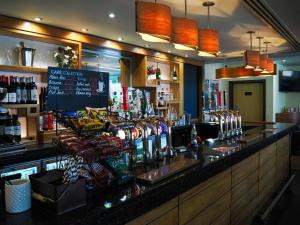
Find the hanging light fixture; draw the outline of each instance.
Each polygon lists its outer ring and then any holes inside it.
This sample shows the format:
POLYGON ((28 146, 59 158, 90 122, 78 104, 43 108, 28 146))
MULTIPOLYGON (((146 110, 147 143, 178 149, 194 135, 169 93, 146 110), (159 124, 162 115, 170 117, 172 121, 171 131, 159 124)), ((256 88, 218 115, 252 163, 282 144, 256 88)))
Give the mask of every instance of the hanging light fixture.
POLYGON ((266 45, 265 56, 264 55, 265 59, 265 67, 263 71, 260 73, 265 74, 272 74, 274 71, 274 64, 273 59, 269 58, 268 55, 268 45, 271 43, 267 41, 263 43, 266 45))
MULTIPOLYGON (((262 69, 265 68, 265 58, 260 55, 260 58, 259 65, 255 67, 254 71, 256 72, 260 72, 264 70, 262 69)), ((260 36, 256 38, 259 40, 259 55, 261 51, 261 40, 264 38, 260 36)))
POLYGON ((218 55, 219 53, 219 38, 218 31, 210 28, 210 7, 215 5, 215 3, 210 1, 205 1, 202 5, 207 8, 208 11, 207 16, 207 28, 200 28, 198 32, 199 32, 199 47, 198 54, 199 56, 210 57, 214 57, 218 55))
POLYGON ((198 47, 198 28, 197 21, 187 18, 187 0, 185 0, 185 17, 174 17, 173 19, 173 23, 172 27, 173 27, 172 37, 172 41, 174 45, 175 48, 181 50, 196 50, 198 47))
POLYGON ((155 1, 155 3, 150 2, 136 1, 136 32, 141 36, 143 40, 150 42, 159 42, 166 43, 170 42, 172 29, 172 22, 171 9, 168 5, 159 4, 155 1))
POLYGON ((247 33, 249 34, 250 38, 250 50, 246 50, 244 53, 245 68, 248 69, 253 69, 259 66, 260 60, 260 55, 258 51, 256 51, 252 50, 252 37, 255 32, 253 31, 248 31, 247 33))

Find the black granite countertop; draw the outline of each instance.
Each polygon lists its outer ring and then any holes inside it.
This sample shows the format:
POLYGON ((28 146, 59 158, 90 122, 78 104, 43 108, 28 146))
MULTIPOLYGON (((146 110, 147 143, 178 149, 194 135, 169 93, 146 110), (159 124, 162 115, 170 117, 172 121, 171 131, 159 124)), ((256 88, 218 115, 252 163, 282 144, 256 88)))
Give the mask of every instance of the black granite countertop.
POLYGON ((6 166, 10 166, 14 164, 17 164, 36 160, 43 159, 56 156, 57 154, 56 146, 52 144, 38 144, 32 143, 30 144, 24 144, 26 148, 27 149, 23 152, 17 154, 9 155, 2 157, 0 157, 0 169, 6 166))
POLYGON ((0 214, 0 224, 11 225, 17 224, 28 225, 90 225, 123 224, 141 215, 197 185, 207 179, 221 172, 258 151, 296 129, 296 125, 277 123, 270 125, 265 125, 254 128, 244 132, 243 137, 252 136, 259 136, 255 140, 244 144, 239 144, 236 139, 224 141, 211 141, 204 144, 195 151, 191 151, 185 154, 179 154, 176 159, 171 159, 171 161, 165 161, 161 163, 159 168, 172 162, 172 160, 176 160, 181 157, 186 157, 196 159, 197 163, 188 169, 153 185, 148 185, 133 181, 125 185, 112 188, 108 190, 96 190, 88 191, 88 203, 86 207, 81 208, 60 216, 56 216, 48 212, 36 202, 34 202, 31 210, 22 214, 14 215, 9 215, 2 210, 0 214), (212 148, 225 145, 235 147, 235 151, 228 155, 215 157, 211 157, 212 148), (266 129, 275 128, 273 132, 263 133, 261 132, 266 129))

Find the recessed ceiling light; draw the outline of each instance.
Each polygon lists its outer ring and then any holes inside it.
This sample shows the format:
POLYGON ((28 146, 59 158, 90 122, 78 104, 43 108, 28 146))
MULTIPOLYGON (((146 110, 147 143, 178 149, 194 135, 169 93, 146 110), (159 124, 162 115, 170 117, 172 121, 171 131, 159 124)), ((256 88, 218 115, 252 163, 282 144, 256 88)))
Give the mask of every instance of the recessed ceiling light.
POLYGON ((83 32, 87 32, 89 30, 86 28, 82 28, 81 31, 83 32))
POLYGON ((186 54, 185 57, 188 58, 190 56, 186 54))
POLYGON ((115 14, 111 12, 111 13, 108 14, 108 17, 111 18, 115 18, 115 14))
POLYGON ((145 47, 148 48, 152 45, 149 44, 146 44, 145 47))
POLYGON ((118 41, 123 41, 125 39, 122 37, 118 37, 118 41))
POLYGON ((34 20, 38 22, 40 22, 44 19, 40 17, 39 17, 35 17, 34 20))
POLYGON ((169 50, 168 49, 168 53, 171 53, 173 51, 169 50))
POLYGON ((283 58, 282 62, 286 62, 285 58, 284 60, 283 58))
POLYGON ((155 55, 158 56, 161 54, 158 52, 156 52, 155 55))

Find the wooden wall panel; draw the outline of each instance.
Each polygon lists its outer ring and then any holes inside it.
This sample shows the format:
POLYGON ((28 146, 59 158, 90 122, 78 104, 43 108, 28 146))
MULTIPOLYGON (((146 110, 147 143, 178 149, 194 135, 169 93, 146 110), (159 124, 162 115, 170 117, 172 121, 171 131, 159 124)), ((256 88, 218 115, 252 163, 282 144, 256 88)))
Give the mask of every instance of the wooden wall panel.
POLYGON ((130 60, 125 58, 121 58, 120 61, 120 81, 123 87, 124 86, 131 86, 130 79, 130 60))

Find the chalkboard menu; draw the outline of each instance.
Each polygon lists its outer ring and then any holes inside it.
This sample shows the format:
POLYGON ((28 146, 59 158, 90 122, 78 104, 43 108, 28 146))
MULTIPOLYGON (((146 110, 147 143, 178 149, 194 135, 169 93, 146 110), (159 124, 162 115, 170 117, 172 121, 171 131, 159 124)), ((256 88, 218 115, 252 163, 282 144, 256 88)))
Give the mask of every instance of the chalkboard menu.
POLYGON ((69 111, 81 109, 85 107, 107 107, 108 103, 109 91, 109 73, 81 70, 68 69, 53 67, 48 67, 48 86, 47 109, 50 110, 57 111, 55 110, 69 111))

